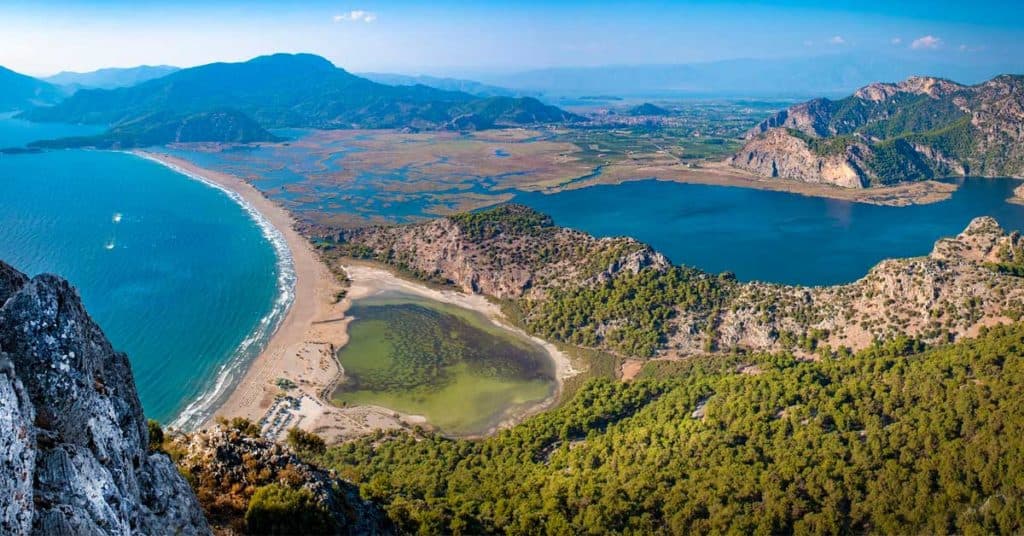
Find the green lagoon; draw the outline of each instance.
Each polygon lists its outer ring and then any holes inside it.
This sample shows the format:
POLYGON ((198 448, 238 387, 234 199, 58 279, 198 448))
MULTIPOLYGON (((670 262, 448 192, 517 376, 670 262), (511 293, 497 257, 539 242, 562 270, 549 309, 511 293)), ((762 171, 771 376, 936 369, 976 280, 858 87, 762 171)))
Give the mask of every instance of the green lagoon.
POLYGON ((527 338, 496 325, 482 315, 459 307, 403 293, 390 292, 355 301, 349 312, 355 318, 349 327, 350 341, 337 354, 347 379, 333 394, 334 402, 343 405, 377 405, 404 413, 421 415, 446 434, 464 436, 484 433, 512 414, 540 403, 555 393, 554 366, 544 349, 527 338))

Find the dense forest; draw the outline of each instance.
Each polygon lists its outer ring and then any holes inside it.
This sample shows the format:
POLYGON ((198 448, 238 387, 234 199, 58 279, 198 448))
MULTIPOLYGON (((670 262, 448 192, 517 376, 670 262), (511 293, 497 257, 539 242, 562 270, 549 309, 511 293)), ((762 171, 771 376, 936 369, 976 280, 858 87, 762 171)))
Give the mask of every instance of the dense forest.
POLYGON ((563 406, 483 441, 453 440, 423 432, 385 434, 329 448, 302 449, 304 457, 336 470, 339 475, 360 484, 363 496, 383 505, 392 521, 403 531, 434 533, 506 532, 516 534, 639 533, 964 533, 1012 533, 1024 530, 1024 325, 986 329, 979 338, 932 348, 906 338, 876 345, 853 356, 809 362, 784 354, 650 362, 637 380, 627 383, 594 380, 563 406))

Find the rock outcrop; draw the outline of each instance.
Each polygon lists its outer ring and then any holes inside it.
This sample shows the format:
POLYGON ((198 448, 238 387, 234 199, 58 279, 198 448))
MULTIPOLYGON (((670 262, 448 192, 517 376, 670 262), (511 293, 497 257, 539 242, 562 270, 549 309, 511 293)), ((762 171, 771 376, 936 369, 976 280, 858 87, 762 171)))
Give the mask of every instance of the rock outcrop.
POLYGON ((731 160, 732 165, 766 177, 791 179, 811 183, 821 183, 850 188, 859 188, 867 186, 870 180, 864 169, 864 157, 871 154, 869 149, 864 143, 852 144, 839 153, 833 154, 818 154, 809 147, 806 141, 790 134, 784 129, 774 128, 747 143, 731 160))
POLYGON ((974 219, 957 237, 939 239, 929 255, 915 258, 886 260, 875 266, 864 278, 849 284, 824 287, 807 287, 758 283, 741 284, 722 312, 711 320, 716 328, 712 331, 700 331, 709 320, 682 312, 666 350, 680 354, 700 353, 711 344, 721 349, 788 350, 809 353, 818 345, 859 350, 876 341, 905 336, 935 344, 975 335, 981 327, 1017 321, 1024 313, 1024 278, 1001 272, 993 267, 1010 251, 1021 251, 1024 241, 1018 233, 1007 234, 990 216, 974 219))
POLYGON ((65 280, 47 274, 30 279, 0 261, 0 465, 0 533, 61 535, 206 534, 210 532, 193 492, 166 455, 148 452, 148 433, 127 357, 114 349, 84 309, 77 293, 65 280))
POLYGON ((791 107, 760 123, 746 134, 747 144, 728 160, 731 165, 764 176, 833 184, 845 187, 862 187, 948 176, 1024 176, 1024 76, 1003 75, 970 87, 934 77, 912 77, 900 83, 873 83, 842 100, 817 99, 791 107), (858 177, 851 181, 850 171, 858 177))
POLYGON ((549 217, 521 205, 504 205, 484 212, 457 215, 411 226, 384 226, 347 230, 327 235, 349 255, 380 260, 429 280, 450 284, 465 292, 509 299, 538 294, 549 287, 580 282, 604 281, 623 271, 635 273, 644 268, 665 269, 670 263, 664 256, 641 243, 629 238, 597 238, 582 232, 555 226, 549 217))
POLYGON ((244 429, 225 424, 186 435, 178 435, 171 440, 172 449, 179 454, 178 464, 193 480, 201 503, 218 533, 230 531, 246 533, 244 517, 251 496, 259 487, 274 484, 282 484, 294 489, 309 490, 317 507, 332 517, 332 534, 372 535, 377 534, 391 534, 393 530, 382 511, 373 503, 360 498, 358 488, 325 470, 302 461, 289 447, 258 437, 247 435, 244 429))

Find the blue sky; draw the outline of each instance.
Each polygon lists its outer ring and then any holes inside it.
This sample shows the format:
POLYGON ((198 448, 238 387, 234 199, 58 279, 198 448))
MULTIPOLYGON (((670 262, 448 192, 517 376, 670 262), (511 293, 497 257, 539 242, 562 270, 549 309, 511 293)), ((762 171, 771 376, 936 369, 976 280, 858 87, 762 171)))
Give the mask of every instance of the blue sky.
POLYGON ((476 1, 393 2, 385 1, 278 2, 218 0, 192 1, 38 1, 6 0, 0 3, 0 65, 32 74, 143 64, 195 65, 215 61, 233 61, 277 51, 317 53, 350 70, 440 74, 518 70, 547 67, 647 63, 681 63, 738 58, 776 58, 851 53, 928 56, 952 62, 1017 62, 1024 57, 1024 9, 1020 1, 888 1, 662 2, 494 2, 476 1))

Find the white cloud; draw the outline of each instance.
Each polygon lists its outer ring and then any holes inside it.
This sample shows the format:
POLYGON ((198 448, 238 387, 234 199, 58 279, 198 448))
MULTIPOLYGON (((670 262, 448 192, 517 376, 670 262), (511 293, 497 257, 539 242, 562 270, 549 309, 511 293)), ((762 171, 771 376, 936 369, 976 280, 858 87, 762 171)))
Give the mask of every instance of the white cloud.
POLYGON ((903 40, 899 37, 895 37, 890 40, 891 45, 897 46, 901 44, 903 40))
POLYGON ((363 10, 353 10, 347 13, 338 14, 333 17, 333 21, 337 23, 346 21, 371 23, 378 19, 375 13, 363 10))
POLYGON ((942 40, 939 38, 931 35, 927 35, 912 41, 911 48, 916 50, 933 49, 938 49, 942 44, 942 40))
POLYGON ((841 36, 837 35, 829 39, 828 42, 833 45, 842 45, 846 43, 845 39, 841 36))

